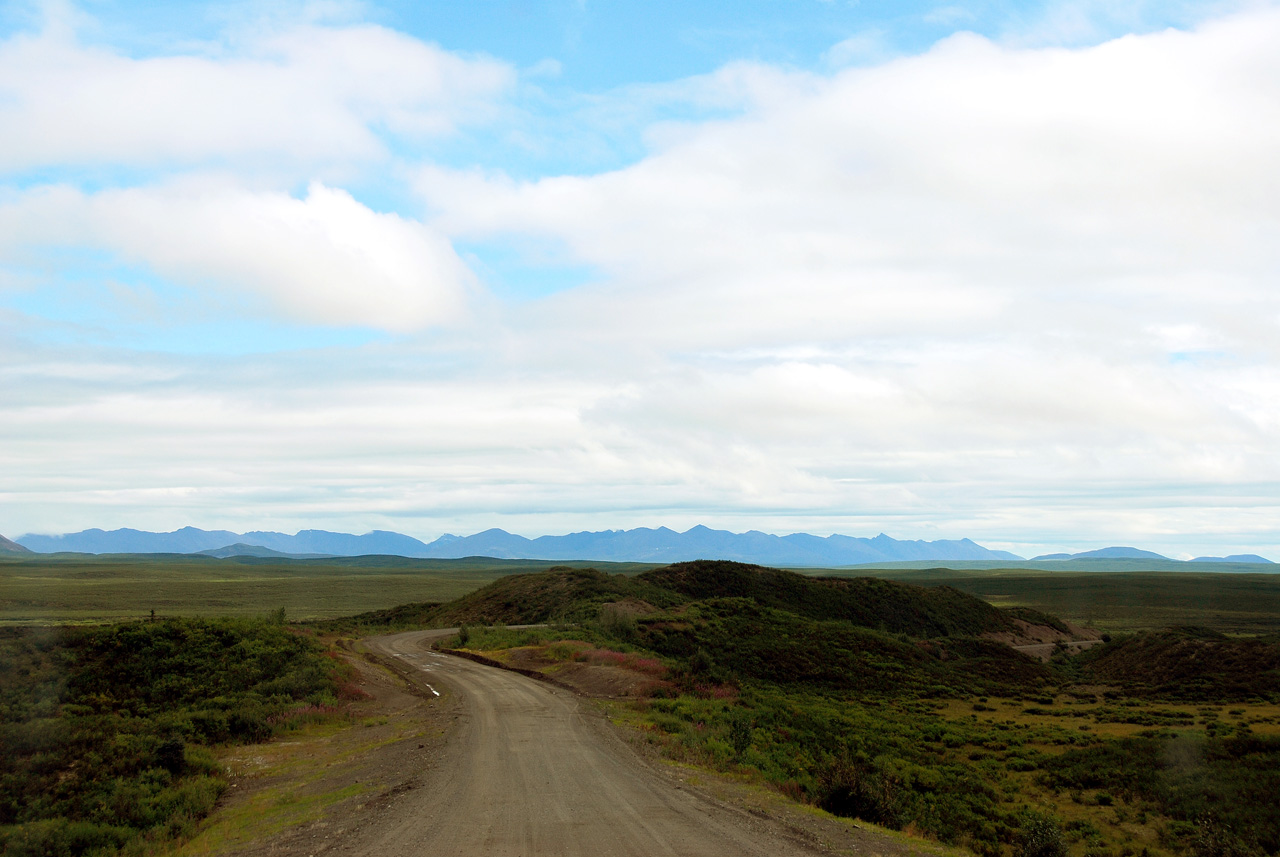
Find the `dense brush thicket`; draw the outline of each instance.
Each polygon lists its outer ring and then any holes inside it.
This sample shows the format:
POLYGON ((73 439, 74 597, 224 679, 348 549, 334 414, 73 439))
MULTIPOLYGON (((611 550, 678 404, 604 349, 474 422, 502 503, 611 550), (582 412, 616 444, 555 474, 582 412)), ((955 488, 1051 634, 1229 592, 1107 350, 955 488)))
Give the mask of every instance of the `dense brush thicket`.
POLYGON ((700 651, 710 656, 726 677, 878 694, 910 693, 936 697, 972 693, 1021 693, 1041 686, 1051 670, 1002 644, 974 638, 949 637, 923 641, 903 634, 889 634, 840 621, 818 620, 763 606, 748 598, 715 598, 695 604, 673 617, 648 617, 636 623, 631 642, 667 657, 689 659, 700 651))
POLYGON ((252 742, 269 738, 289 709, 334 702, 333 664, 314 640, 291 632, 281 624, 262 621, 176 619, 93 628, 50 630, 5 630, 0 638, 0 812, 0 845, 5 855, 108 854, 130 844, 185 835, 211 808, 225 785, 208 745, 228 741, 252 742))
POLYGON ((1235 639, 1203 628, 1176 628, 1165 631, 1121 636, 1084 654, 1077 662, 1082 676, 1100 683, 1122 683, 1130 694, 1190 701, 1280 701, 1280 641, 1274 638, 1235 639))

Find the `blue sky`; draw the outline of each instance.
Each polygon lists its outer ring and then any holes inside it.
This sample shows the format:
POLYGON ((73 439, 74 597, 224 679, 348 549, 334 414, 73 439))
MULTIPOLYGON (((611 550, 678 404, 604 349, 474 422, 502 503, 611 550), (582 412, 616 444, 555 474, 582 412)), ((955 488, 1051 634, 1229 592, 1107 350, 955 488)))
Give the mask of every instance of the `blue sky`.
POLYGON ((1127 542, 1178 556, 1252 551, 1280 557, 1280 330, 1280 115, 1279 8, 1269 3, 512 3, 8 3, 0 13, 0 449, 0 531, 10 536, 90 527, 397 530, 425 538, 498 526, 526 534, 663 525, 974 540, 1027 554, 1127 542))

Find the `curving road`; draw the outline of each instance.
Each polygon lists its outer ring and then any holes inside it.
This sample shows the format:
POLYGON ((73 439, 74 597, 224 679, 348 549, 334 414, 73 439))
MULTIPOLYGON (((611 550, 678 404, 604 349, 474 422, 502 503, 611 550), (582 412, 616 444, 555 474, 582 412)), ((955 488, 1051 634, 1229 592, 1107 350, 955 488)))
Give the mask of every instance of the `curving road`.
POLYGON ((489 855, 493 857, 539 857, 543 855, 686 855, 690 857, 736 855, 771 857, 820 853, 789 837, 773 825, 691 793, 647 765, 615 735, 607 723, 571 693, 524 676, 430 651, 430 640, 444 632, 411 632, 366 640, 369 650, 410 667, 402 672, 426 694, 454 691, 461 705, 461 718, 438 765, 424 773, 425 786, 398 802, 394 817, 348 845, 352 854, 386 857, 398 855, 489 855))

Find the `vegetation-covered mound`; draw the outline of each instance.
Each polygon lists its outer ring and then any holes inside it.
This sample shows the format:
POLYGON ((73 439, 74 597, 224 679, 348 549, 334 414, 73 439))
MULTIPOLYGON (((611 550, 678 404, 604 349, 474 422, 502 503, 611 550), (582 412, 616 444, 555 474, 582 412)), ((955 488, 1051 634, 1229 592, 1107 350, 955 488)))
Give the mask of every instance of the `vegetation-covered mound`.
POLYGON ((444 626, 483 623, 529 624, 553 621, 575 621, 595 618, 603 604, 630 600, 664 608, 690 600, 673 591, 654 585, 640 576, 609 575, 594 569, 555 567, 546 572, 505 577, 470 594, 445 605, 432 615, 433 623, 444 626))
POLYGON ((211 808, 224 786, 221 769, 205 746, 218 742, 263 740, 301 714, 322 710, 336 701, 332 664, 315 642, 273 622, 189 619, 54 631, 5 629, 0 634, 0 849, 5 855, 110 853, 132 841, 159 840, 185 835, 211 808))
POLYGON ((368 622, 393 624, 413 616, 436 625, 489 623, 526 624, 558 620, 592 620, 603 604, 628 600, 661 609, 714 598, 747 598, 754 603, 811 619, 840 621, 859 626, 918 637, 977 636, 987 632, 1018 632, 1018 628, 1005 613, 978 598, 946 586, 928 587, 870 578, 814 578, 783 570, 726 561, 698 561, 675 564, 634 576, 610 575, 588 568, 555 567, 547 572, 507 576, 440 608, 416 604, 354 618, 368 622))
POLYGON ((370 611, 347 617, 323 620, 313 620, 303 623, 319 630, 359 635, 425 627, 435 624, 435 616, 444 605, 437 601, 407 603, 390 608, 370 611))
POLYGON ((1018 692, 1041 685, 1050 671, 1009 646, 977 638, 987 631, 1018 631, 1014 621, 988 603, 948 587, 931 588, 882 580, 809 578, 792 572, 727 561, 697 561, 671 565, 632 577, 605 574, 592 569, 555 568, 545 573, 509 576, 428 613, 435 625, 530 624, 552 621, 593 621, 607 614, 612 634, 649 651, 690 664, 697 653, 712 653, 723 674, 745 679, 882 693, 912 689, 933 695, 977 692, 1018 692))
POLYGON ((1122 636, 1082 654, 1079 661, 1082 676, 1095 682, 1122 684, 1131 694, 1192 701, 1231 701, 1253 699, 1280 700, 1280 641, 1275 638, 1257 639, 1230 638, 1208 629, 1179 628, 1166 631, 1122 636))
POLYGON ((814 619, 839 620, 860 626, 920 637, 977 636, 987 632, 1018 631, 1002 612, 986 602, 948 586, 927 587, 876 578, 814 578, 787 571, 733 562, 703 560, 676 564, 640 574, 637 579, 681 594, 692 600, 726 597, 750 598, 762 606, 771 607, 814 619))
POLYGON ((1003 644, 972 638, 948 638, 925 641, 856 626, 846 621, 817 620, 765 606, 747 598, 716 598, 694 604, 674 615, 648 617, 638 621, 632 639, 636 645, 687 664, 689 669, 739 680, 758 680, 783 685, 809 685, 876 695, 910 692, 936 696, 1002 692, 1018 693, 1040 687, 1051 670, 1003 644))

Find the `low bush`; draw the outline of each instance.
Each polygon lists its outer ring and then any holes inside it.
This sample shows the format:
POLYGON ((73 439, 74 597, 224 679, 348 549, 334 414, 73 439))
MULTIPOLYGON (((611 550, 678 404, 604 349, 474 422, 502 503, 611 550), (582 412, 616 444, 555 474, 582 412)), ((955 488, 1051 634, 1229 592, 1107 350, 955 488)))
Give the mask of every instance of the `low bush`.
POLYGON ((205 745, 230 741, 251 742, 335 712, 338 666, 313 639, 292 632, 274 617, 264 621, 179 619, 57 631, 8 632, 0 637, 0 660, 10 681, 0 683, 0 840, 5 855, 107 855, 139 837, 157 840, 186 835, 211 809, 225 786, 221 769, 205 745))

